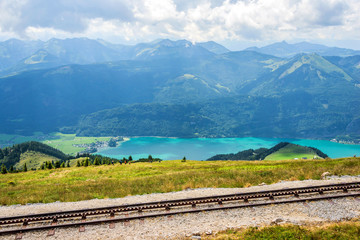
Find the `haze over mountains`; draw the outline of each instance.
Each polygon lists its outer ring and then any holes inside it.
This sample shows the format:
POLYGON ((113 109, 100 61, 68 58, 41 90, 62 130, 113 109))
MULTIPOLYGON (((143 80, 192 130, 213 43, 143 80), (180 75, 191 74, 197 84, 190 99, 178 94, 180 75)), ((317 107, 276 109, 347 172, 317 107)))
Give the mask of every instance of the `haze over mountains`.
POLYGON ((26 70, 41 69, 70 64, 84 64, 101 63, 113 61, 128 60, 146 60, 150 58, 162 58, 174 56, 183 57, 190 57, 194 55, 202 55, 209 56, 213 53, 224 53, 230 50, 214 42, 210 42, 200 43, 195 45, 186 40, 172 41, 165 39, 161 39, 148 43, 141 43, 133 46, 114 44, 109 43, 102 40, 93 40, 85 38, 64 39, 52 39, 46 42, 38 41, 23 41, 15 39, 11 39, 0 43, 0 74, 4 75, 26 70))
POLYGON ((239 137, 243 136, 325 138, 348 134, 357 137, 360 133, 360 52, 348 49, 330 48, 322 45, 306 43, 290 44, 283 42, 260 48, 250 48, 244 51, 233 52, 214 42, 194 44, 186 40, 174 41, 165 39, 129 46, 112 44, 102 41, 83 38, 62 40, 53 39, 46 42, 36 41, 22 41, 13 39, 0 43, 0 115, 0 132, 26 134, 38 131, 50 132, 60 130, 85 135, 169 136, 188 137, 239 137))
POLYGON ((249 51, 254 51, 262 53, 276 56, 281 57, 292 57, 297 54, 304 53, 314 53, 318 54, 322 56, 340 56, 344 57, 356 55, 360 55, 360 50, 345 49, 347 48, 330 47, 319 44, 314 44, 306 42, 301 42, 293 44, 289 44, 285 41, 283 41, 259 48, 257 47, 252 47, 245 49, 249 51))

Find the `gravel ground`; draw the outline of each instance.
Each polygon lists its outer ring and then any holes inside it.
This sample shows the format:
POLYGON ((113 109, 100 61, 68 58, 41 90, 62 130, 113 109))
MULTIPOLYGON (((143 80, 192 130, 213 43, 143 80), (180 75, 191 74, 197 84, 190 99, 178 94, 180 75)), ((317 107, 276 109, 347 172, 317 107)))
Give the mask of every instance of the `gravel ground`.
MULTIPOLYGON (((132 221, 128 223, 116 223, 114 229, 109 229, 109 225, 105 224, 98 226, 86 226, 86 232, 79 232, 79 228, 57 229, 55 236, 47 236, 47 231, 33 232, 24 234, 22 239, 144 239, 180 239, 186 237, 190 237, 199 233, 212 233, 230 228, 235 228, 251 226, 257 226, 273 224, 274 222, 300 224, 312 222, 335 221, 360 217, 360 203, 359 199, 349 198, 344 199, 339 199, 305 203, 298 203, 279 205, 271 205, 262 207, 215 211, 203 213, 179 215, 149 219, 132 221)), ((194 189, 177 192, 131 196, 123 198, 111 199, 97 199, 85 201, 64 203, 58 202, 47 204, 33 204, 8 206, 0 207, 0 217, 37 213, 87 208, 163 200, 235 193, 277 189, 315 185, 355 181, 360 181, 360 176, 330 176, 325 180, 285 181, 270 185, 256 186, 245 188, 215 188, 194 189)), ((14 236, 2 236, 1 239, 14 239, 14 236)))

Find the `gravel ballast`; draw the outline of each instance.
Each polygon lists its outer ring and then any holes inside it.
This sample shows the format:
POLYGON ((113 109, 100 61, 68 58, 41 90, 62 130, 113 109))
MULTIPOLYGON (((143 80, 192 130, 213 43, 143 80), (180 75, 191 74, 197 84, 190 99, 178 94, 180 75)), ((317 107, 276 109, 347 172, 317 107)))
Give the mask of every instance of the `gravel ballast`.
MULTIPOLYGON (((213 233, 230 228, 234 228, 286 223, 301 224, 315 222, 338 221, 360 217, 360 200, 353 198, 341 198, 330 200, 302 203, 297 203, 277 205, 270 205, 261 207, 214 211, 192 214, 178 215, 141 220, 137 220, 126 223, 115 223, 115 228, 110 230, 108 224, 93 226, 86 226, 86 232, 79 232, 79 228, 57 229, 54 236, 47 236, 47 231, 32 232, 24 233, 23 239, 161 239, 182 238, 203 233, 213 233)), ((6 206, 0 207, 0 217, 59 211, 100 207, 127 204, 196 197, 244 192, 250 192, 317 185, 347 182, 360 181, 360 176, 328 176, 326 180, 284 181, 275 184, 249 187, 245 188, 215 188, 193 189, 178 192, 150 194, 113 199, 98 199, 76 202, 58 202, 47 204, 35 204, 6 206)), ((14 236, 1 236, 1 239, 14 239, 14 236)))

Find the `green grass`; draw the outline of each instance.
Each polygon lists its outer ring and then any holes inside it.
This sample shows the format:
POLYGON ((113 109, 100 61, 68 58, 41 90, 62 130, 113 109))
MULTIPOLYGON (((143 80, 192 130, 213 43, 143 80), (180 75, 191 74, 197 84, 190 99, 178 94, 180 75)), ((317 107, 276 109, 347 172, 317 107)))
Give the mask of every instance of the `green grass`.
POLYGON ((221 188, 246 187, 264 182, 268 184, 274 183, 284 180, 320 179, 322 173, 327 171, 336 175, 360 175, 360 158, 343 158, 345 159, 321 160, 293 160, 271 161, 216 161, 212 162, 204 161, 188 161, 184 162, 180 160, 149 163, 137 163, 129 165, 120 164, 83 167, 76 167, 60 169, 31 171, 23 173, 5 174, 0 174, 0 204, 5 205, 33 203, 46 203, 58 201, 76 201, 97 198, 114 198, 148 193, 177 191, 189 188, 202 188, 206 187, 221 188))
POLYGON ((297 158, 300 159, 304 157, 308 159, 313 159, 314 157, 318 157, 318 156, 315 152, 315 151, 309 148, 297 145, 291 144, 290 144, 272 154, 269 155, 264 159, 269 160, 280 160, 293 159, 297 158))
POLYGON ((296 240, 294 239, 324 240, 326 239, 331 240, 335 239, 342 240, 358 240, 360 237, 360 224, 359 220, 356 220, 333 224, 325 224, 314 226, 301 226, 293 225, 273 226, 265 227, 261 228, 253 227, 246 229, 241 229, 231 230, 231 229, 217 233, 215 236, 203 236, 202 239, 232 240, 233 239, 253 240, 262 239, 277 239, 296 240))
POLYGON ((78 152, 85 150, 85 148, 72 146, 75 144, 88 144, 99 141, 109 141, 111 137, 78 137, 74 134, 67 134, 57 133, 53 135, 57 137, 57 139, 47 140, 41 142, 44 143, 60 150, 67 154, 74 155, 78 152))
POLYGON ((38 132, 31 136, 26 136, 6 134, 0 134, 0 148, 29 141, 38 141, 49 145, 58 149, 62 151, 66 154, 74 155, 78 152, 85 150, 85 148, 81 147, 76 147, 72 145, 77 144, 87 144, 94 143, 98 141, 109 141, 111 137, 78 137, 74 134, 65 134, 59 133, 45 134, 38 132))
POLYGON ((28 169, 32 169, 33 168, 38 169, 43 162, 48 161, 55 161, 59 160, 58 158, 54 157, 44 154, 37 152, 30 151, 23 153, 20 158, 20 162, 16 163, 14 167, 17 169, 22 169, 25 163, 26 163, 28 169))

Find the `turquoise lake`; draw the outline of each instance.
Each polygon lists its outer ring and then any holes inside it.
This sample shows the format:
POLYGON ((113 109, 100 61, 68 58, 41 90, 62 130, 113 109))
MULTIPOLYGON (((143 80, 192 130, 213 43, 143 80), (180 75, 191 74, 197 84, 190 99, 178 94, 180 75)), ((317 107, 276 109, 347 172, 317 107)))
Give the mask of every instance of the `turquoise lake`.
POLYGON ((160 158, 164 160, 182 159, 185 155, 188 160, 205 160, 216 154, 227 153, 236 153, 240 151, 252 148, 255 149, 262 147, 268 148, 272 147, 278 143, 285 141, 304 146, 311 146, 319 149, 332 158, 347 157, 355 155, 360 156, 360 145, 348 145, 322 140, 293 139, 265 138, 179 138, 142 137, 141 137, 137 137, 121 143, 117 148, 106 148, 98 152, 99 154, 119 159, 126 157, 132 156, 134 160, 141 158, 146 158, 150 154, 154 157, 160 158))

